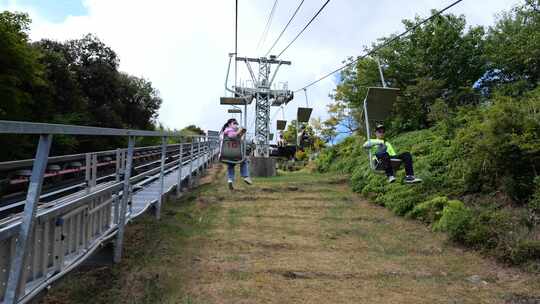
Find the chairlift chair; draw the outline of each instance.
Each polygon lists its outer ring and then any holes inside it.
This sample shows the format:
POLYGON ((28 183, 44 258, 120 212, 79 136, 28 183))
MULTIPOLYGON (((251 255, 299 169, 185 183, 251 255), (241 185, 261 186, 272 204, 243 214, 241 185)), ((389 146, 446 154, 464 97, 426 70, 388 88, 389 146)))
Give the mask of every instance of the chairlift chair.
POLYGON ((245 152, 246 150, 244 146, 245 145, 244 141, 240 137, 234 138, 230 138, 226 137, 222 139, 220 154, 220 161, 224 163, 233 164, 238 164, 242 163, 245 159, 245 152))
MULTIPOLYGON (((381 122, 385 120, 389 117, 400 89, 395 88, 381 87, 370 87, 364 100, 364 116, 367 141, 371 140, 370 127, 370 122, 381 122)), ((369 148, 368 153, 370 168, 377 173, 384 173, 384 169, 381 163, 376 159, 374 159, 369 148)), ((398 170, 401 166, 402 161, 399 159, 391 159, 391 163, 394 170, 398 170)))
POLYGON ((287 121, 285 120, 277 120, 277 130, 281 130, 280 131, 287 129, 286 128, 287 121))
POLYGON ((250 98, 251 96, 247 97, 220 97, 220 104, 223 105, 248 105, 252 103, 253 99, 254 98, 250 98))
POLYGON ((301 123, 305 123, 309 122, 309 121, 313 108, 309 108, 299 107, 297 110, 297 121, 301 123))

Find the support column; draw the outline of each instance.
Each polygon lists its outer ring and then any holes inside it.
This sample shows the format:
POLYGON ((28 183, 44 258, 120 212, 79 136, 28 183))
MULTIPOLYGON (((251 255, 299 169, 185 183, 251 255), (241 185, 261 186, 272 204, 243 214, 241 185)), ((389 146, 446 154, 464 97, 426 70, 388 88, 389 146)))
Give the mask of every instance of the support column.
POLYGON ((160 217, 161 207, 163 198, 164 188, 164 180, 165 162, 166 158, 167 142, 167 138, 168 137, 164 136, 162 137, 161 154, 160 176, 159 179, 160 183, 159 194, 159 195, 155 210, 155 216, 159 221, 160 217))
POLYGON ((135 139, 133 136, 130 136, 128 141, 127 160, 124 170, 124 175, 123 190, 119 216, 118 231, 116 238, 114 252, 114 262, 118 264, 121 260, 126 218, 126 214, 129 197, 130 187, 130 181, 133 158, 135 139))
POLYGON ((178 199, 181 195, 182 191, 182 183, 183 175, 182 177, 183 161, 183 144, 182 139, 180 136, 179 151, 179 157, 178 174, 176 192, 177 197, 178 199))
POLYGON ((188 182, 189 188, 192 188, 193 186, 193 169, 194 151, 194 137, 192 137, 191 139, 190 146, 191 144, 190 151, 190 161, 188 178, 188 182))
POLYGON ((19 287, 21 283, 21 279, 25 270, 25 260, 29 245, 32 241, 32 235, 35 223, 35 216, 40 196, 52 140, 52 135, 40 135, 38 146, 26 197, 26 202, 22 218, 20 229, 16 243, 15 256, 10 267, 10 271, 5 294, 4 303, 13 304, 17 302, 19 297, 19 287))

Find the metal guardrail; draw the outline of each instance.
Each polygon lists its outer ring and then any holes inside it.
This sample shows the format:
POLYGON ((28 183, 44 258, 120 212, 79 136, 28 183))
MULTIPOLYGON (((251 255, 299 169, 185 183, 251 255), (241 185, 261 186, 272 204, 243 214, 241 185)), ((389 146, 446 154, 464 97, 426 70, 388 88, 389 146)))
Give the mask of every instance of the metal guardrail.
POLYGON ((22 122, 0 121, 0 134, 35 134, 39 136, 35 159, 31 161, 32 165, 32 173, 29 180, 25 207, 21 216, 12 218, 0 224, 0 300, 4 303, 26 303, 41 291, 90 257, 104 243, 114 241, 114 262, 121 261, 125 225, 136 216, 153 207, 155 216, 159 220, 162 201, 164 194, 175 189, 180 196, 184 184, 192 185, 194 176, 199 176, 216 157, 219 149, 218 139, 212 131, 205 136, 192 136, 188 143, 183 142, 184 137, 177 133, 117 129, 22 122), (62 197, 38 208, 39 200, 52 139, 55 134, 73 135, 128 136, 128 146, 117 165, 123 173, 116 180, 99 184, 89 184, 87 189, 62 197), (162 137, 160 166, 135 176, 131 177, 135 140, 139 136, 162 137), (180 137, 181 144, 177 145, 179 152, 178 159, 165 164, 169 137, 180 137), (185 149, 189 149, 189 159, 185 159, 184 154, 185 149))

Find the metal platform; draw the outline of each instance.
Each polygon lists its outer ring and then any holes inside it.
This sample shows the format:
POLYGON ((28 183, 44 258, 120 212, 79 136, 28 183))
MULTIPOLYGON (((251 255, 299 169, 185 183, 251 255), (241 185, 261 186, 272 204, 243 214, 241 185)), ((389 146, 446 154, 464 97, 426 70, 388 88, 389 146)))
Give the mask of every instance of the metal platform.
MULTIPOLYGON (((155 178, 154 180, 145 185, 143 189, 134 193, 132 196, 132 211, 129 217, 132 218, 136 217, 145 212, 148 208, 157 203, 160 193, 161 186, 159 178, 155 178)), ((194 161, 193 169, 190 168, 191 164, 184 164, 181 171, 181 180, 185 180, 191 176, 195 172, 199 172, 204 165, 206 165, 206 160, 203 156, 194 161), (190 170, 194 170, 191 173, 190 170)), ((164 177, 164 193, 168 193, 177 188, 176 187, 178 182, 178 176, 180 172, 179 168, 174 168, 174 170, 165 174, 164 177)))

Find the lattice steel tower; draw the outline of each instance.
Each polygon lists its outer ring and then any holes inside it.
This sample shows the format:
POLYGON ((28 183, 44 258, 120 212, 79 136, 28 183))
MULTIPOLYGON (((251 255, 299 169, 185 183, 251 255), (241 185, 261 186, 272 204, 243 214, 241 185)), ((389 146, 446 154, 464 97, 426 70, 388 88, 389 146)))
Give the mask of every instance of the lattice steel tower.
POLYGON ((277 60, 274 55, 269 58, 264 57, 258 58, 237 57, 236 60, 245 62, 251 77, 254 84, 254 88, 239 87, 235 89, 238 96, 242 96, 256 99, 255 112, 255 141, 256 145, 255 156, 260 157, 269 157, 270 117, 270 110, 271 106, 279 106, 287 103, 293 99, 293 92, 285 88, 278 90, 271 89, 271 86, 281 65, 291 65, 290 61, 277 60), (251 66, 251 62, 258 63, 259 67, 258 75, 255 74, 251 66), (277 65, 272 76, 271 65, 277 65))

